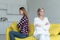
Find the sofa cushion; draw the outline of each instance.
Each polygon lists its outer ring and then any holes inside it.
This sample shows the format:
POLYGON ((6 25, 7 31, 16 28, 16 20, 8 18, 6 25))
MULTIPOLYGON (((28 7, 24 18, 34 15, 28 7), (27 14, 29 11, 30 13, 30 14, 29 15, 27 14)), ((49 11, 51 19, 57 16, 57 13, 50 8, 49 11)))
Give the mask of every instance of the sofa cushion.
POLYGON ((50 40, 60 40, 60 35, 55 35, 57 36, 52 36, 51 35, 50 40))
POLYGON ((25 38, 15 38, 15 40, 37 40, 32 36, 25 38))
POLYGON ((50 28, 49 32, 50 30, 50 35, 57 35, 60 31, 60 24, 51 24, 50 28))

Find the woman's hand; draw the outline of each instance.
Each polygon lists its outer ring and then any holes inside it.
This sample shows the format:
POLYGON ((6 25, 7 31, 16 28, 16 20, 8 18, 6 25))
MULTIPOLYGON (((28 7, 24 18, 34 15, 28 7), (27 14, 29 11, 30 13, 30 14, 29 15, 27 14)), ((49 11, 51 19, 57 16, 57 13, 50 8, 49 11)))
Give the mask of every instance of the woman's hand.
POLYGON ((41 26, 37 24, 35 26, 39 27, 41 26))

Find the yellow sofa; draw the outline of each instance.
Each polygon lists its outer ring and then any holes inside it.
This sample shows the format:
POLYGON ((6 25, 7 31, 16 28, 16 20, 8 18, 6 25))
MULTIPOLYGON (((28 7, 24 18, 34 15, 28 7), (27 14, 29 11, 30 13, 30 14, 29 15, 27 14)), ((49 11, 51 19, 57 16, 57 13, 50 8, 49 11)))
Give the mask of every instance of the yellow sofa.
MULTIPOLYGON (((51 24, 49 31, 50 33, 50 40, 60 40, 60 35, 58 35, 60 31, 60 24, 51 24)), ((17 22, 16 21, 14 22, 10 25, 11 26, 7 28, 6 31, 6 40, 10 40, 9 37, 9 32, 12 30, 18 32, 19 32, 18 28, 17 27, 17 22)), ((16 40, 37 40, 33 37, 34 29, 34 25, 30 23, 29 28, 30 29, 29 32, 29 37, 21 39, 22 38, 19 38, 15 37, 16 40)))

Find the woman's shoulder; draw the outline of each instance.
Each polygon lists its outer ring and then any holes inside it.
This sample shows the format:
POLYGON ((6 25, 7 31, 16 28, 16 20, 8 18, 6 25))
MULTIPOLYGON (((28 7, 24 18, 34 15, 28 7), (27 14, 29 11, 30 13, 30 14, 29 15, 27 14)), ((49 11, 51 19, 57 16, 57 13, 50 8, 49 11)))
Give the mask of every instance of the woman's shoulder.
POLYGON ((28 17, 27 16, 23 16, 24 19, 28 19, 28 17))
POLYGON ((35 16, 34 20, 38 20, 40 18, 36 17, 35 16))
POLYGON ((48 19, 48 17, 45 17, 45 19, 48 19))

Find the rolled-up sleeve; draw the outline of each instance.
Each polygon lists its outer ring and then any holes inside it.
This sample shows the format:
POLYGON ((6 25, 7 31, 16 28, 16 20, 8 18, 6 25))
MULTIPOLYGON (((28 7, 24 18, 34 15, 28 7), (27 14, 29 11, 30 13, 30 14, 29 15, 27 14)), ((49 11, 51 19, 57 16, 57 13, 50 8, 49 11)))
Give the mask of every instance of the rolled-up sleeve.
POLYGON ((48 31, 50 27, 50 23, 47 17, 46 19, 46 23, 47 21, 48 25, 43 25, 46 27, 43 27, 44 29, 48 31))

